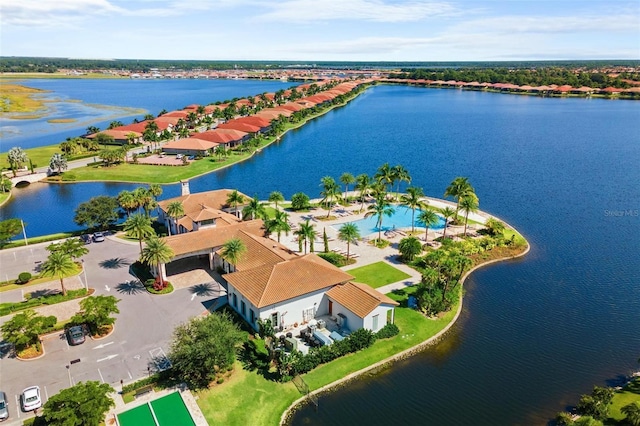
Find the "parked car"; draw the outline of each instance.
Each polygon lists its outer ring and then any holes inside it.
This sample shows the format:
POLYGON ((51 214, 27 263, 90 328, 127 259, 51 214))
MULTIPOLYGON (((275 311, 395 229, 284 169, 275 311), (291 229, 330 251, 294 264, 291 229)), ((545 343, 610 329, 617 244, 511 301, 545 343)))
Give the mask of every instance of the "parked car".
POLYGON ((183 154, 177 154, 176 157, 177 160, 181 160, 183 158, 183 154))
POLYGON ((101 232, 97 232, 93 234, 93 241, 96 242, 101 242, 105 241, 105 238, 103 233, 101 232))
POLYGON ((4 420, 8 419, 9 415, 7 400, 6 393, 2 391, 0 391, 0 421, 4 421, 4 420))
POLYGON ((80 240, 86 244, 91 244, 92 240, 92 236, 89 234, 84 234, 80 236, 80 240))
POLYGON ((78 345, 84 343, 85 339, 85 335, 83 326, 74 326, 69 328, 66 332, 69 344, 74 345, 78 345))
POLYGON ((21 397, 22 403, 22 407, 25 412, 34 410, 42 406, 42 402, 40 394, 40 388, 37 386, 33 386, 23 390, 21 397))

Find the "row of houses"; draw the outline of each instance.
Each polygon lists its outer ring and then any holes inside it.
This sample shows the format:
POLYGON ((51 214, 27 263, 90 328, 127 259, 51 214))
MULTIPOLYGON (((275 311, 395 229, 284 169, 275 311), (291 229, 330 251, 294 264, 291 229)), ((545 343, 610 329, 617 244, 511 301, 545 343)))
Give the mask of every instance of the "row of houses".
MULTIPOLYGON (((99 134, 109 135, 116 144, 144 143, 144 135, 152 121, 156 137, 169 134, 173 136, 169 142, 163 146, 163 151, 169 154, 178 154, 204 156, 211 154, 216 147, 232 148, 246 141, 254 135, 267 133, 271 128, 273 121, 283 117, 288 119, 298 111, 323 105, 330 102, 338 96, 346 94, 364 82, 362 81, 347 81, 337 84, 328 80, 317 84, 321 91, 315 94, 284 102, 292 97, 293 90, 287 90, 280 93, 266 93, 254 98, 245 98, 229 103, 202 106, 194 104, 179 110, 168 112, 152 120, 146 120, 101 131, 88 136, 93 139, 99 134), (177 134, 178 127, 187 124, 190 130, 188 137, 180 137, 183 133, 177 134), (231 106, 235 116, 223 121, 222 114, 231 106), (238 116, 236 111, 245 111, 248 115, 238 116), (258 101, 262 107, 257 108, 258 101)), ((304 93, 312 84, 305 84, 295 88, 297 93, 304 93)))
MULTIPOLYGON (((169 154, 179 154, 201 156, 210 155, 218 146, 227 149, 241 144, 253 136, 267 133, 271 128, 273 122, 283 117, 288 120, 298 111, 325 105, 337 97, 348 93, 364 82, 361 81, 351 81, 341 83, 327 90, 322 91, 316 94, 280 104, 276 103, 276 94, 272 93, 265 94, 265 98, 276 105, 264 109, 250 115, 234 118, 216 125, 214 129, 201 132, 194 132, 187 138, 178 139, 163 145, 163 151, 169 154)), ((240 99, 234 103, 237 108, 244 106, 251 108, 254 104, 248 99, 240 99)), ((282 94, 282 98, 287 99, 292 95, 289 89, 282 94)), ((220 110, 224 110, 229 104, 217 105, 220 110)), ((304 84, 301 89, 305 88, 304 84)))
POLYGON ((609 87, 601 89, 584 86, 575 88, 569 85, 544 85, 540 86, 518 85, 506 83, 467 82, 451 80, 446 81, 440 80, 414 79, 402 79, 388 78, 377 80, 382 82, 397 83, 426 86, 430 87, 459 88, 477 90, 485 90, 489 89, 503 91, 544 94, 550 93, 559 94, 577 94, 581 95, 602 94, 610 95, 625 94, 640 94, 640 87, 635 87, 624 89, 609 87))
POLYGON ((234 207, 225 203, 231 191, 224 189, 194 194, 188 192, 188 183, 183 182, 183 195, 159 203, 159 220, 164 221, 175 233, 163 239, 173 251, 174 257, 168 265, 161 265, 159 272, 166 279, 171 279, 166 272, 172 263, 197 259, 209 269, 221 271, 227 293, 229 305, 257 331, 259 320, 270 320, 276 329, 286 330, 295 326, 306 324, 319 317, 342 318, 341 327, 353 331, 364 327, 375 332, 394 320, 394 309, 397 303, 369 286, 355 282, 353 276, 329 263, 313 253, 302 255, 267 237, 262 219, 242 221, 234 213, 234 207), (239 239, 247 249, 235 264, 229 264, 220 254, 224 244, 231 239, 239 239), (169 204, 179 202, 183 205, 184 216, 174 219, 168 214, 169 204))

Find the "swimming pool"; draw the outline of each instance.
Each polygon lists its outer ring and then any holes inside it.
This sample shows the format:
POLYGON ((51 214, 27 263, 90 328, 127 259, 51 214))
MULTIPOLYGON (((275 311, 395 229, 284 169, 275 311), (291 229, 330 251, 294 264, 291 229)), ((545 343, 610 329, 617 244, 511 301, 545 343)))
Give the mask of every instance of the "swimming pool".
MULTIPOLYGON (((412 213, 411 209, 401 206, 394 206, 395 212, 391 217, 383 216, 382 227, 382 231, 385 231, 402 228, 411 228, 412 224, 411 223, 412 213)), ((357 225, 362 236, 364 236, 378 232, 377 223, 377 216, 371 216, 367 218, 351 222, 357 225)), ((422 210, 416 209, 415 214, 415 227, 425 229, 425 224, 417 220, 422 210)), ((444 219, 439 216, 440 219, 438 224, 432 226, 428 229, 444 229, 444 219)))

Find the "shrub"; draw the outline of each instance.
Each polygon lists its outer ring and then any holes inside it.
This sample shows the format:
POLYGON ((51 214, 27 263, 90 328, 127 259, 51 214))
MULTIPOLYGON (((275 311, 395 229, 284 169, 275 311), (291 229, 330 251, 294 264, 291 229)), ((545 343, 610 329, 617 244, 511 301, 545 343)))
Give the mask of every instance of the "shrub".
POLYGON ((32 274, 28 272, 23 272, 19 274, 18 279, 16 282, 18 284, 23 284, 27 283, 31 280, 32 276, 32 274))
POLYGON ((398 328, 395 324, 389 323, 388 323, 381 329, 375 334, 376 339, 383 339, 392 337, 398 334, 399 333, 399 329, 398 328))
POLYGON ((329 252, 325 253, 316 253, 318 256, 327 261, 335 266, 340 267, 344 266, 347 264, 345 256, 342 255, 338 253, 332 252, 329 252))
POLYGON ((131 392, 142 388, 148 385, 154 385, 158 382, 160 378, 158 374, 154 374, 150 376, 137 381, 126 385, 122 387, 122 392, 125 393, 131 392))
POLYGON ((293 195, 291 199, 291 208, 294 210, 304 210, 310 208, 310 201, 309 197, 305 194, 301 192, 294 194, 293 195))

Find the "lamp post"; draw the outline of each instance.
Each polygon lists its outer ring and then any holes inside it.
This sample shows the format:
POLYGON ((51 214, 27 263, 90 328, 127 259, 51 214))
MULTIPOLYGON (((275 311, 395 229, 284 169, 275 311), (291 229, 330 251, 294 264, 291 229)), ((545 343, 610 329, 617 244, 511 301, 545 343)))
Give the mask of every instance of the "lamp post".
POLYGON ((88 284, 86 272, 85 263, 84 259, 82 259, 82 265, 84 277, 85 290, 89 291, 88 290, 88 284))

